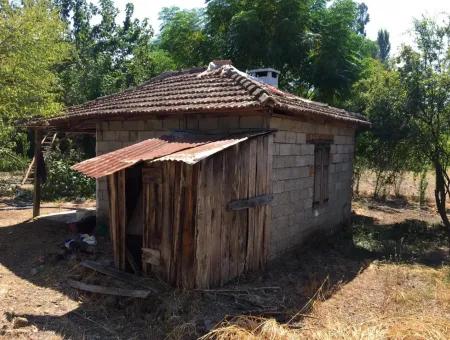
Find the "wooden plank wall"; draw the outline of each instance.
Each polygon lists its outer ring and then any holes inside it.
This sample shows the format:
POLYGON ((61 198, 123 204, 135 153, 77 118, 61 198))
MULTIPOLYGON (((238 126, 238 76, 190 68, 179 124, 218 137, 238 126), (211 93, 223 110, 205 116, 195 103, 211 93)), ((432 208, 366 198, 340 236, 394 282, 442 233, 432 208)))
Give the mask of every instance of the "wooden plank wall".
POLYGON ((109 212, 110 210, 110 235, 113 248, 113 254, 115 266, 121 270, 125 270, 126 264, 126 215, 125 184, 125 170, 123 170, 107 176, 108 194, 110 207, 109 212))
POLYGON ((152 163, 152 167, 143 167, 143 198, 144 220, 143 243, 143 253, 151 256, 143 256, 143 266, 144 272, 153 272, 164 280, 177 287, 193 288, 195 284, 193 273, 195 264, 195 225, 194 214, 196 209, 197 167, 178 162, 152 163), (159 254, 159 264, 154 260, 158 258, 155 254, 159 254))
POLYGON ((206 288, 221 285, 247 271, 259 270, 263 268, 267 260, 270 235, 270 204, 248 209, 231 211, 226 208, 228 202, 239 199, 246 199, 265 194, 271 194, 271 158, 272 135, 258 137, 232 147, 201 162, 198 166, 198 187, 196 217, 196 264, 195 287, 200 288, 206 288))

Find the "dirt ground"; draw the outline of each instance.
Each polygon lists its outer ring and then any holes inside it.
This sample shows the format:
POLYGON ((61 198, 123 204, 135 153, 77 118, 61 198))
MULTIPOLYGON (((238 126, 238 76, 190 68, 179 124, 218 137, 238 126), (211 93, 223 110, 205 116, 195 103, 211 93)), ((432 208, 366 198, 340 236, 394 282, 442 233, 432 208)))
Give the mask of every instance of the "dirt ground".
MULTIPOLYGON (((450 270, 446 235, 432 206, 420 210, 412 198, 415 185, 412 177, 405 182, 404 198, 391 197, 381 203, 368 197, 371 186, 370 178, 363 184, 364 194, 353 202, 353 221, 351 226, 329 239, 313 239, 296 251, 277 261, 270 263, 265 272, 249 274, 225 286, 226 292, 182 291, 163 287, 158 294, 151 294, 147 299, 138 299, 98 295, 80 292, 68 286, 67 279, 76 279, 87 283, 124 288, 131 288, 124 284, 80 266, 80 260, 89 259, 111 264, 110 245, 106 236, 97 235, 98 245, 94 253, 65 254, 63 245, 72 235, 67 225, 42 219, 32 220, 28 201, 18 202, 10 196, 0 199, 0 339, 195 339, 202 336, 213 339, 429 339, 450 339, 450 270)), ((91 201, 82 203, 52 202, 43 204, 42 214, 59 212, 82 207, 92 207, 95 203, 91 201)))
MULTIPOLYGON (((185 292, 169 289, 143 300, 80 293, 66 284, 67 278, 81 279, 90 283, 118 285, 102 275, 79 267, 80 259, 110 260, 108 240, 99 236, 99 245, 96 253, 61 256, 63 242, 72 236, 66 225, 42 220, 30 221, 31 210, 0 210, 0 336, 4 338, 43 339, 101 339, 106 338, 129 339, 194 339, 239 316, 255 316, 276 321, 278 325, 289 324, 296 330, 295 335, 314 339, 318 333, 330 334, 330 320, 336 323, 337 314, 342 325, 367 323, 368 314, 374 320, 386 306, 399 311, 396 315, 414 316, 414 309, 424 311, 427 304, 403 299, 414 285, 428 293, 428 307, 446 328, 450 319, 450 290, 448 281, 441 280, 440 300, 432 297, 436 295, 436 282, 442 275, 442 264, 448 260, 445 238, 436 224, 439 220, 432 210, 422 211, 413 206, 395 201, 380 203, 365 199, 354 202, 354 224, 352 229, 341 233, 332 239, 317 241, 279 261, 272 263, 264 273, 251 274, 227 285, 226 289, 234 290, 239 289, 238 293, 185 292), (253 290, 259 287, 270 287, 265 290, 253 290), (416 307, 404 304, 404 300, 416 307)), ((64 205, 54 208, 43 208, 44 213, 58 212, 72 206, 64 205)))

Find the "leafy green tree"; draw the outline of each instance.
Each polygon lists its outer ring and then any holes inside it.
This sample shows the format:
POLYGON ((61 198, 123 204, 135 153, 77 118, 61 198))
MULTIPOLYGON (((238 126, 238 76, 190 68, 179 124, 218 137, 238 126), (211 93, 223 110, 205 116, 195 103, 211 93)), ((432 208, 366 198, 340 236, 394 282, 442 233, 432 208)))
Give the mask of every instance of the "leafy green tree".
POLYGON ((328 103, 338 105, 344 101, 350 94, 351 88, 354 82, 358 81, 361 68, 361 61, 366 56, 370 56, 374 44, 358 34, 357 15, 358 11, 357 6, 352 0, 337 0, 330 6, 323 6, 316 11, 313 16, 313 24, 312 29, 313 33, 319 37, 311 51, 309 57, 309 69, 305 76, 314 88, 314 97, 328 103))
MULTIPOLYGON (((65 40, 65 25, 59 18, 58 13, 47 0, 24 0, 20 2, 1 0, 0 5, 0 157, 8 159, 19 167, 24 163, 19 161, 26 153, 28 145, 25 133, 15 127, 17 120, 29 119, 34 116, 49 116, 58 112, 62 107, 60 103, 61 92, 60 83, 55 68, 69 57, 70 46, 65 40)), ((12 168, 2 161, 2 168, 12 168)))
POLYGON ((134 7, 130 3, 126 5, 125 17, 122 23, 118 23, 117 17, 118 11, 112 0, 100 0, 97 6, 85 0, 58 0, 61 17, 69 23, 71 28, 70 39, 75 47, 72 57, 60 70, 65 92, 64 102, 69 105, 76 104, 105 95, 113 93, 139 83, 161 72, 173 67, 175 63, 168 54, 155 49, 152 45, 153 30, 146 20, 133 19, 134 7), (100 20, 92 20, 98 16, 100 20), (162 64, 156 65, 157 61, 162 64))
POLYGON ((312 1, 308 0, 289 0, 268 2, 261 0, 252 1, 236 0, 212 0, 207 2, 207 16, 206 31, 213 41, 212 46, 221 57, 232 59, 234 64, 239 68, 246 69, 263 66, 270 66, 282 70, 283 75, 289 73, 299 75, 308 53, 310 42, 312 38, 308 31, 312 1))
POLYGON ((398 58, 400 77, 407 96, 406 111, 409 115, 414 137, 409 140, 428 160, 433 166, 436 178, 435 189, 435 198, 437 209, 448 232, 450 243, 450 223, 447 213, 446 203, 450 196, 450 176, 449 172, 450 162, 450 17, 448 16, 440 22, 426 17, 414 22, 414 32, 416 47, 404 46, 398 58))
MULTIPOLYGON (((382 197, 386 195, 386 189, 396 181, 404 171, 413 171, 425 163, 409 140, 412 136, 412 131, 405 110, 407 94, 401 83, 401 77, 398 71, 385 68, 382 63, 374 59, 369 58, 364 61, 360 80, 353 87, 353 96, 351 100, 350 109, 360 112, 364 112, 373 125, 371 129, 359 135, 357 140, 358 144, 357 151, 357 164, 356 169, 367 168, 374 171, 376 178, 374 197, 382 197)), ((356 173, 357 180, 361 171, 356 173)))
POLYGON ((388 31, 384 29, 380 29, 378 32, 377 38, 377 42, 379 50, 378 57, 382 62, 386 62, 388 60, 391 48, 390 40, 389 37, 389 33, 388 31))

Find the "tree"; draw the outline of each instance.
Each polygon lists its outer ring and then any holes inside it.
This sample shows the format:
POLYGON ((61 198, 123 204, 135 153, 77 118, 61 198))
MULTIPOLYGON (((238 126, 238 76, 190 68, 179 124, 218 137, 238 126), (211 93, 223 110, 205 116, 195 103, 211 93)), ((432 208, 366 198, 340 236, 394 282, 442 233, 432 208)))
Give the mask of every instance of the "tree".
POLYGON ((357 5, 351 0, 337 0, 330 6, 324 6, 320 8, 314 13, 312 31, 318 38, 311 51, 309 57, 309 69, 305 76, 315 89, 315 98, 337 106, 341 103, 349 96, 353 83, 358 80, 361 69, 361 62, 365 56, 369 56, 373 48, 369 47, 372 43, 359 34, 355 29, 357 21, 357 5))
MULTIPOLYGON (((388 69, 379 61, 368 57, 363 63, 363 69, 360 80, 355 83, 352 90, 352 96, 347 105, 351 110, 364 113, 373 125, 371 129, 360 134, 357 139, 357 146, 356 169, 367 168, 375 172, 376 178, 374 196, 378 198, 386 196, 386 190, 390 185, 394 185, 404 171, 415 171, 423 168, 426 162, 410 142, 413 135, 405 109, 407 94, 401 81, 400 73, 394 69, 388 69)), ((355 174, 357 179, 361 172, 355 174)))
POLYGON ((377 40, 378 48, 379 48, 378 57, 382 62, 386 62, 388 60, 390 52, 391 46, 389 37, 389 33, 388 31, 384 29, 380 29, 378 32, 377 40))
POLYGON ((34 116, 50 116, 61 110, 62 106, 60 102, 61 92, 60 83, 55 68, 68 58, 71 46, 65 40, 65 26, 54 7, 47 0, 24 0, 20 3, 3 0, 0 3, 0 145, 0 156, 3 160, 5 155, 13 159, 17 158, 14 154, 25 155, 27 148, 27 136, 15 127, 16 121, 20 119, 28 119, 34 116))
POLYGON ((414 22, 414 34, 417 47, 403 46, 398 60, 401 79, 407 95, 406 108, 414 135, 410 141, 428 160, 433 166, 436 178, 435 193, 436 206, 443 223, 447 230, 450 243, 450 222, 447 214, 446 205, 447 200, 450 196, 450 176, 449 171, 450 159, 450 18, 448 16, 439 24, 434 20, 425 17, 414 22))
POLYGON ((204 15, 203 10, 196 9, 188 10, 182 10, 177 7, 171 7, 169 8, 163 8, 159 16, 162 23, 160 29, 160 34, 157 43, 158 47, 168 52, 171 56, 178 67, 179 68, 205 65, 210 59, 209 55, 211 51, 209 45, 207 36, 204 31, 204 15))
POLYGON ((370 19, 370 17, 368 13, 368 6, 363 2, 358 5, 357 12, 356 29, 357 33, 361 35, 366 36, 365 26, 369 23, 370 19))
POLYGON ((207 4, 207 13, 206 31, 212 42, 213 47, 217 54, 222 57, 231 59, 238 68, 245 69, 264 66, 277 68, 282 71, 283 76, 289 73, 299 75, 308 55, 311 36, 308 31, 308 25, 310 21, 312 0, 299 0, 269 1, 259 0, 254 1, 236 0, 210 0, 207 4))
POLYGON ((134 9, 132 4, 127 4, 125 10, 125 17, 122 23, 118 23, 117 19, 118 11, 112 0, 100 0, 97 6, 85 0, 59 0, 60 15, 71 26, 70 39, 75 47, 72 57, 60 70, 60 75, 63 81, 65 95, 64 102, 68 105, 78 104, 105 95, 110 94, 137 84, 161 72, 173 67, 174 63, 168 54, 156 50, 152 44, 153 30, 146 20, 133 19, 134 9), (96 15, 100 20, 92 20, 96 15), (161 65, 154 64, 162 61, 161 65))

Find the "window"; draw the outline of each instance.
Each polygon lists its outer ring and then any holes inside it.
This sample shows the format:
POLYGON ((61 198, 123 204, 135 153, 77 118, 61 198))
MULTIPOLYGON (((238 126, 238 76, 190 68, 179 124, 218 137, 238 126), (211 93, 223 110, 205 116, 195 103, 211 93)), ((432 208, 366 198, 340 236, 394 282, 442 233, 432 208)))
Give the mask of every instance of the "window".
POLYGON ((313 205, 320 205, 328 201, 328 190, 329 168, 329 162, 330 148, 329 144, 315 144, 314 157, 314 194, 313 205))
POLYGON ((267 77, 268 73, 267 71, 258 71, 260 72, 256 72, 256 76, 259 77, 267 77))

